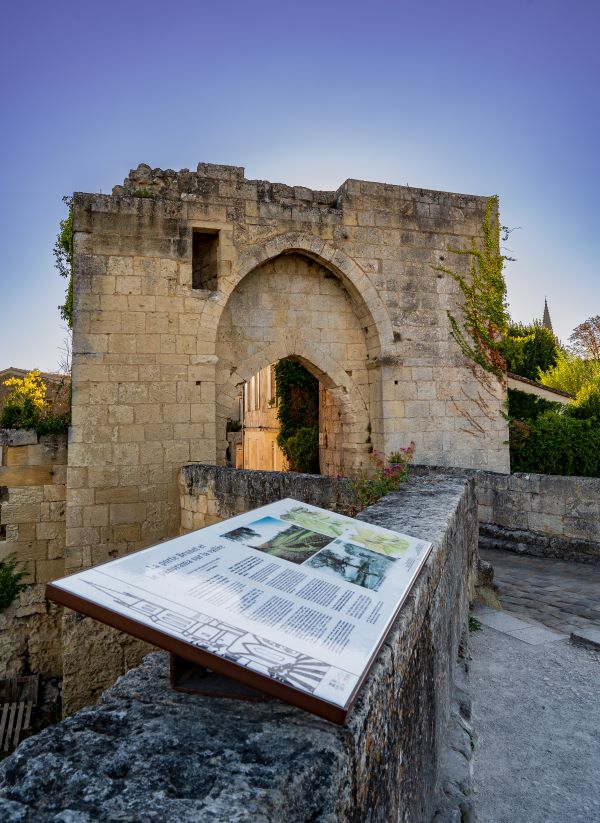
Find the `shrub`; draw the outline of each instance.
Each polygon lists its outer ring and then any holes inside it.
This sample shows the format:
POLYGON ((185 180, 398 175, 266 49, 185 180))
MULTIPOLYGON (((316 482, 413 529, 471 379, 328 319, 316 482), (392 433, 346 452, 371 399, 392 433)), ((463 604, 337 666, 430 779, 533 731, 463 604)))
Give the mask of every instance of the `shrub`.
POLYGON ((408 467, 414 455, 415 443, 411 441, 410 445, 393 453, 386 459, 385 455, 375 449, 370 456, 373 464, 370 470, 362 470, 349 479, 351 489, 357 501, 357 510, 363 509, 372 504, 391 491, 398 489, 401 483, 406 481, 408 474, 408 467))
POLYGON ((280 423, 280 429, 276 441, 289 462, 289 470, 308 473, 319 473, 319 381, 299 362, 286 358, 279 361, 275 366, 276 386, 276 394, 278 402, 277 416, 280 423))
POLYGON ((295 472, 312 473, 319 473, 319 431, 317 426, 307 426, 299 429, 292 436, 281 442, 280 446, 288 461, 290 470, 295 472))
POLYGON ((531 421, 535 420, 544 412, 550 410, 558 411, 562 404, 549 401, 543 398, 515 389, 508 389, 508 415, 510 419, 514 419, 522 421, 531 421))
POLYGON ((512 421, 510 428, 511 471, 528 472, 561 475, 600 476, 600 426, 592 419, 578 419, 568 414, 551 410, 543 412, 534 422, 512 421))
POLYGON ((55 413, 55 399, 60 406, 64 385, 60 385, 55 389, 54 397, 49 397, 46 386, 38 370, 33 370, 21 378, 11 378, 5 381, 5 385, 14 387, 6 398, 4 407, 0 413, 0 428, 23 428, 32 429, 39 434, 45 434, 53 432, 66 431, 70 422, 70 416, 68 412, 55 413))
POLYGON ((0 562, 0 612, 6 610, 12 603, 19 593, 31 584, 21 582, 24 578, 28 576, 28 572, 23 568, 18 568, 20 564, 14 555, 10 555, 0 562))

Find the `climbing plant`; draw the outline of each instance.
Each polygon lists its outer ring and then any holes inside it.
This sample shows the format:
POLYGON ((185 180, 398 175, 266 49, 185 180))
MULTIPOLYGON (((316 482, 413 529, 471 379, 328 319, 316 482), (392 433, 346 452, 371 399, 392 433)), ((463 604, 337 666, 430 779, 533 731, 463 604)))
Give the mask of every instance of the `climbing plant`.
POLYGON ((319 467, 318 435, 319 405, 319 381, 298 362, 287 358, 279 361, 275 366, 277 413, 280 426, 277 442, 287 459, 291 471, 318 473, 319 467))
POLYGON ((17 560, 14 554, 6 557, 0 563, 0 612, 6 610, 16 598, 19 593, 30 585, 21 581, 28 576, 28 572, 17 560))
POLYGON ((500 380, 504 380, 506 364, 502 351, 502 344, 508 328, 508 315, 506 299, 506 286, 503 275, 504 256, 500 250, 500 226, 497 219, 498 199, 495 195, 487 200, 482 229, 483 244, 481 248, 474 237, 470 249, 448 249, 453 254, 467 256, 471 258, 470 279, 445 266, 439 266, 435 269, 450 276, 459 284, 463 297, 463 322, 459 321, 451 312, 447 311, 452 335, 464 354, 487 372, 493 374, 500 380))
POLYGON ((65 296, 65 302, 58 307, 62 318, 71 330, 73 325, 73 273, 72 269, 73 261, 74 212, 72 197, 65 196, 61 199, 67 205, 68 211, 67 217, 60 221, 59 232, 53 250, 56 266, 60 275, 68 280, 65 296))

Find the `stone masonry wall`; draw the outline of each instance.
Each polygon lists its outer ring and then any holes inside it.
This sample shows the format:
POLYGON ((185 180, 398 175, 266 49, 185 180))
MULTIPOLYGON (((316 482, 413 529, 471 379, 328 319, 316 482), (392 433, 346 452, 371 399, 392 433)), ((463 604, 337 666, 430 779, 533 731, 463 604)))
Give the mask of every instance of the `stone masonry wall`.
POLYGON ((285 498, 291 498, 344 514, 352 514, 353 499, 345 483, 335 478, 297 473, 244 470, 198 464, 189 464, 181 468, 179 480, 181 519, 181 531, 186 532, 194 530, 285 498))
POLYGON ((518 473, 507 475, 492 472, 440 469, 436 470, 429 467, 416 466, 411 468, 412 475, 430 475, 436 471, 474 477, 476 485, 481 547, 496 548, 537 556, 543 556, 589 563, 600 563, 600 479, 583 477, 571 477, 518 473))
POLYGON ((67 439, 66 434, 38 436, 35 432, 23 430, 0 430, 0 560, 13 553, 26 567, 30 576, 24 581, 33 584, 22 592, 8 609, 0 614, 0 679, 36 672, 45 677, 60 677, 62 672, 61 608, 44 600, 45 583, 64 575, 67 439))
MULTIPOLYGON (((363 513, 361 519, 434 541, 433 549, 385 643, 345 727, 337 727, 281 702, 249 703, 175 693, 169 688, 165 654, 154 654, 117 682, 94 708, 88 708, 23 743, 0 767, 0 817, 10 823, 49 823, 58 819, 105 820, 209 820, 215 823, 257 821, 379 823, 430 823, 445 792, 445 814, 435 819, 469 820, 468 801, 461 792, 443 790, 440 765, 449 731, 453 670, 467 621, 469 581, 477 543, 476 503, 471 482, 457 477, 416 478, 363 513), (458 805, 448 811, 452 798, 458 805)), ((468 774, 470 747, 467 756, 455 751, 466 769, 454 767, 453 774, 468 774)), ((207 467, 194 467, 198 491, 202 474, 207 467)))
POLYGON ((570 477, 518 473, 508 476, 485 472, 477 472, 477 493, 479 502, 480 542, 481 547, 499 548, 539 556, 551 557, 582 562, 600 563, 600 478, 570 477))
MULTIPOLYGON (((501 412, 505 392, 472 367, 451 337, 446 310, 460 314, 461 295, 454 280, 434 270, 441 261, 468 276, 468 260, 448 249, 468 247, 480 234, 487 199, 348 179, 335 193, 245 179, 243 168, 200 164, 196 171, 162 171, 142 165, 109 195, 74 194, 74 308, 72 434, 70 442, 67 501, 66 572, 84 568, 176 534, 179 526, 177 474, 184 462, 224 463, 226 446, 225 422, 241 384, 266 365, 286 356, 296 357, 319 378, 337 409, 341 436, 336 438, 337 455, 327 454, 326 467, 332 472, 367 463, 369 446, 392 451, 414 439, 420 461, 508 470, 507 430, 501 412), (210 248, 210 279, 198 284, 193 248, 210 248)), ((87 701, 97 673, 87 671, 80 658, 100 663, 107 650, 107 636, 97 645, 86 624, 65 615, 64 697, 73 708, 87 701)), ((139 647, 113 637, 112 655, 124 663, 139 655, 139 647)))

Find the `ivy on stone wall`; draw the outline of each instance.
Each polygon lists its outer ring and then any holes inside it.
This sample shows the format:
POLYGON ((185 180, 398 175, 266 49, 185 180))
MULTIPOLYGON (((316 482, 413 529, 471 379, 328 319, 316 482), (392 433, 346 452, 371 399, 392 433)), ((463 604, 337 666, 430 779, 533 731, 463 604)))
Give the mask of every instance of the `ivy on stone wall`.
POLYGON ((0 612, 6 610, 12 603, 20 592, 27 588, 31 584, 22 582, 29 574, 22 564, 18 562, 17 557, 13 554, 6 557, 0 563, 0 612))
POLYGON ((505 379, 506 363, 502 353, 502 344, 508 328, 508 315, 506 299, 506 286, 503 275, 503 265, 505 258, 500 251, 500 226, 497 218, 498 196, 491 196, 487 202, 482 229, 483 245, 481 249, 474 237, 470 249, 448 249, 452 254, 465 255, 471 257, 470 278, 468 279, 445 266, 435 267, 439 271, 449 275, 458 283, 463 294, 463 310, 464 318, 461 323, 449 310, 447 314, 450 322, 452 335, 464 354, 487 372, 494 374, 500 381, 505 379))
POLYGON ((275 365, 276 395, 278 403, 277 416, 281 427, 276 441, 287 459, 291 471, 314 473, 319 473, 319 449, 318 445, 319 423, 319 381, 303 366, 297 361, 285 358, 275 365))
POLYGON ((58 306, 62 318, 71 330, 73 325, 73 274, 72 269, 73 261, 74 215, 73 198, 65 195, 62 199, 68 208, 68 214, 66 218, 60 221, 60 228, 53 251, 55 259, 55 263, 60 275, 68 280, 64 304, 58 306))

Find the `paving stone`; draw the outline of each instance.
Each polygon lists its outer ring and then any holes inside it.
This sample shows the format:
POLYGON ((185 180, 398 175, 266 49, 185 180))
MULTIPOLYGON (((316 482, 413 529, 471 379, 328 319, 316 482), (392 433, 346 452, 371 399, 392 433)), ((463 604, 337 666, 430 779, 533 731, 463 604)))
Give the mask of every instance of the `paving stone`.
POLYGON ((560 641, 567 639, 568 635, 551 631, 541 626, 530 626, 526 628, 507 632, 512 636, 524 642, 534 645, 538 645, 560 641))
POLYGON ((477 617, 483 624, 500 631, 508 632, 521 629, 529 628, 531 625, 507 613, 490 610, 484 613, 477 612, 477 617))
POLYGON ((583 645, 592 648, 600 650, 600 630, 596 629, 581 629, 571 633, 570 638, 572 642, 578 645, 583 645))
POLYGON ((559 632, 568 634, 579 628, 600 630, 600 604, 598 599, 600 590, 600 568, 545 558, 526 557, 498 550, 481 550, 481 557, 494 566, 494 579, 499 591, 504 613, 518 614, 559 632))

